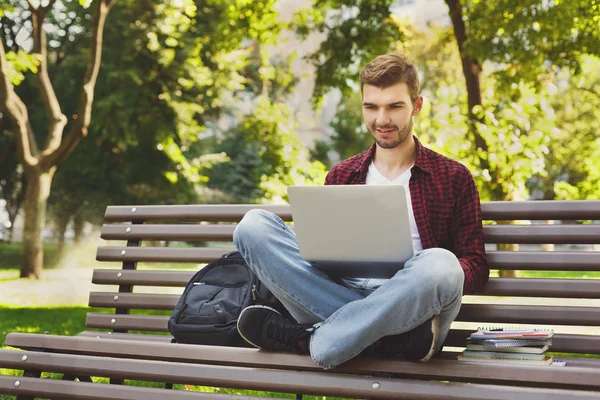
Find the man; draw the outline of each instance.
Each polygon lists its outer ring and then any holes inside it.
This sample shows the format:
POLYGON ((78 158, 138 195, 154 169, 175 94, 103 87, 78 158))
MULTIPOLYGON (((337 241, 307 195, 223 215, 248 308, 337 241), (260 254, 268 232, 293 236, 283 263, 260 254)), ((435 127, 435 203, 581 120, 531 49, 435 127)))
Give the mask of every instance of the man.
POLYGON ((325 184, 401 184, 406 186, 412 237, 415 254, 391 279, 333 279, 300 257, 295 235, 278 216, 261 210, 253 210, 247 213, 234 232, 234 242, 252 270, 283 304, 295 320, 285 318, 272 308, 254 305, 243 310, 238 321, 238 329, 242 337, 254 346, 269 350, 306 353, 323 368, 332 368, 354 357, 363 351, 367 354, 398 357, 412 361, 428 361, 440 348, 460 308, 462 295, 479 292, 488 280, 489 269, 485 256, 478 192, 470 172, 461 164, 423 147, 412 134, 413 117, 419 114, 423 105, 416 68, 401 54, 393 53, 377 57, 362 69, 360 76, 363 104, 363 117, 375 141, 370 150, 337 164, 326 177, 325 184))

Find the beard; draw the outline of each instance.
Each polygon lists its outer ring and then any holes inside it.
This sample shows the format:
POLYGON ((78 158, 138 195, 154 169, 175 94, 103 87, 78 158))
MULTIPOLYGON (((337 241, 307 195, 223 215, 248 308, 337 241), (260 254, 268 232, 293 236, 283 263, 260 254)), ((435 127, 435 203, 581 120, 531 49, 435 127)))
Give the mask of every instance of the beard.
POLYGON ((409 122, 405 125, 401 129, 396 126, 378 126, 375 124, 372 125, 372 129, 371 131, 376 142, 379 147, 386 149, 391 149, 395 148, 406 141, 412 131, 413 126, 413 122, 412 117, 409 122), (384 130, 389 129, 394 129, 398 133, 396 138, 378 139, 375 134, 376 129, 380 129, 384 130))

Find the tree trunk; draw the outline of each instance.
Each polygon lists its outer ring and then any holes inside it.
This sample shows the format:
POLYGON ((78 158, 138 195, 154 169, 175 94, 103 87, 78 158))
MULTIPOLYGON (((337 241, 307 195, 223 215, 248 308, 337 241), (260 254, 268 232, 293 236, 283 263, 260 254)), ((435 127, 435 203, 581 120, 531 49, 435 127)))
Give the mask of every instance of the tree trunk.
POLYGON ((62 217, 60 218, 55 218, 56 232, 57 237, 58 241, 58 251, 60 255, 64 251, 65 241, 65 235, 67 228, 69 220, 69 218, 67 217, 62 217))
MULTIPOLYGON (((463 18, 462 5, 460 0, 445 0, 449 8, 449 13, 453 26, 454 35, 460 55, 467 92, 468 106, 468 116, 469 132, 473 150, 477 155, 488 153, 488 146, 486 141, 478 129, 477 123, 483 123, 485 120, 474 112, 474 107, 482 105, 482 99, 480 81, 480 77, 482 70, 480 63, 473 57, 469 53, 466 47, 467 43, 467 32, 465 22, 463 18)), ((505 193, 503 188, 499 181, 496 171, 491 168, 487 157, 478 156, 479 166, 481 170, 487 170, 493 179, 489 183, 491 196, 491 200, 504 200, 505 193)))
POLYGON ((80 211, 76 213, 73 219, 74 239, 74 243, 76 244, 80 244, 83 238, 83 233, 84 225, 85 221, 82 214, 80 209, 80 211))
POLYGON ((22 278, 40 278, 43 265, 43 244, 42 231, 45 219, 47 202, 49 196, 52 179, 56 168, 54 167, 47 171, 41 171, 37 169, 28 169, 26 172, 28 181, 24 207, 23 248, 23 255, 20 276, 22 278))

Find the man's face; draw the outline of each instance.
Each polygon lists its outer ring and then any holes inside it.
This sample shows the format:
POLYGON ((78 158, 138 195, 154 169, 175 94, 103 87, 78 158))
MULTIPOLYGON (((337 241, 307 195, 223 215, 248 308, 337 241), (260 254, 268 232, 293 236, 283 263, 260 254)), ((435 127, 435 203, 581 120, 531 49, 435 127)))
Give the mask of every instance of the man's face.
POLYGON ((365 123, 379 146, 386 149, 391 149, 396 147, 402 143, 411 135, 413 126, 412 117, 420 112, 422 105, 422 97, 418 97, 413 106, 410 96, 408 86, 403 82, 401 82, 385 88, 380 88, 366 83, 363 87, 363 116, 365 123))

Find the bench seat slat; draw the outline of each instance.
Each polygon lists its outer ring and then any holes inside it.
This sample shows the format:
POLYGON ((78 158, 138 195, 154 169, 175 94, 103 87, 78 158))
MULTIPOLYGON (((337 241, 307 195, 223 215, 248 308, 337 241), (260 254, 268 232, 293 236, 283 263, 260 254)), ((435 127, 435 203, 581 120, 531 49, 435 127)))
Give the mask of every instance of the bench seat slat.
MULTIPOLYGON (((594 251, 558 252, 500 251, 491 251, 486 254, 491 269, 521 270, 593 271, 600 271, 600 252, 594 251)), ((221 248, 172 248, 150 247, 105 246, 98 248, 96 260, 101 261, 134 262, 172 262, 207 263, 215 260, 234 249, 221 248)))
POLYGON ((125 340, 157 342, 162 343, 170 343, 173 338, 170 334, 162 334, 140 333, 142 334, 134 333, 124 333, 105 331, 99 331, 87 330, 78 334, 77 336, 94 338, 111 339, 125 340))
MULTIPOLYGON (((36 378, 18 378, 22 385, 19 389, 14 388, 14 378, 0 375, 0 391, 16 396, 21 395, 31 396, 44 394, 48 397, 70 400, 106 400, 107 398, 123 400, 162 400, 166 398, 175 400, 202 399, 228 400, 241 399, 253 400, 264 399, 264 397, 219 394, 211 392, 206 393, 177 390, 171 390, 165 395, 165 389, 118 385, 103 385, 91 383, 50 380, 44 380, 36 378)), ((588 392, 553 389, 549 389, 538 392, 528 388, 513 388, 497 385, 445 383, 436 383, 433 387, 427 386, 417 381, 402 381, 407 383, 403 392, 395 397, 399 399, 404 398, 414 398, 425 396, 429 399, 441 399, 454 398, 471 399, 480 398, 482 393, 492 393, 496 399, 512 399, 525 397, 529 399, 561 400, 567 397, 575 400, 596 399, 595 395, 588 392)))
MULTIPOLYGON (((548 243, 559 244, 595 244, 600 242, 600 224, 595 225, 485 225, 483 229, 485 243, 492 243, 544 244, 548 243)), ((101 233, 101 238, 107 240, 154 240, 177 241, 216 241, 231 242, 236 225, 167 224, 104 224, 101 233)))
MULTIPOLYGON (((551 352, 592 354, 596 353, 600 354, 600 336, 591 335, 555 334, 552 340, 551 352)), ((94 331, 84 331, 79 336, 93 337, 105 339, 131 340, 142 341, 149 341, 165 343, 169 343, 173 337, 169 335, 149 334, 121 333, 94 331)), ((466 340, 474 330, 451 329, 444 343, 444 346, 461 347, 465 347, 466 340)), ((579 359, 582 360, 589 360, 600 367, 600 359, 579 359)))
MULTIPOLYGON (((563 306, 524 306, 481 304, 463 304, 456 320, 468 322, 495 323, 523 324, 560 325, 589 326, 596 326, 600 320, 600 308, 563 306)), ((141 330, 158 331, 166 332, 168 317, 160 316, 134 315, 125 315, 94 313, 87 313, 86 326, 92 328, 141 330)))
MULTIPOLYGON (((173 366, 183 365, 192 370, 195 366, 189 363, 201 363, 239 367, 292 369, 299 371, 319 371, 313 376, 322 376, 334 379, 338 373, 365 374, 376 372, 400 374, 405 377, 427 377, 437 380, 457 380, 478 376, 480 381, 515 383, 532 381, 552 385, 571 385, 581 387, 600 387, 600 365, 593 367, 550 368, 543 366, 504 364, 490 364, 486 365, 461 363, 455 360, 434 359, 427 363, 411 363, 392 358, 372 358, 360 356, 330 371, 324 371, 307 356, 274 352, 267 352, 256 349, 212 346, 134 342, 127 340, 112 340, 81 337, 65 337, 50 335, 19 334, 20 338, 11 338, 11 346, 20 347, 37 347, 52 348, 55 353, 79 353, 83 350, 85 355, 96 358, 117 356, 137 360, 151 358, 145 365, 150 365, 163 361, 171 361, 173 366), (15 346, 15 341, 20 341, 19 345, 15 346)), ((167 374, 186 376, 172 370, 167 374)), ((198 374, 198 379, 206 379, 209 374, 203 375, 198 374)), ((15 356, 15 363, 22 363, 19 356, 15 356)), ((275 375, 271 375, 271 379, 276 380, 275 375)), ((11 349, 3 352, 13 352, 11 349)))
MULTIPOLYGON (((566 397, 578 399, 593 398, 590 394, 580 390, 550 389, 540 389, 524 387, 512 387, 484 384, 464 384, 437 382, 425 382, 408 379, 353 377, 331 373, 284 371, 277 371, 208 365, 199 365, 138 360, 109 359, 90 356, 75 356, 56 353, 51 360, 48 354, 16 351, 18 357, 25 354, 32 359, 40 359, 35 366, 41 368, 46 367, 45 360, 53 371, 62 372, 71 370, 72 363, 78 365, 77 372, 93 374, 96 370, 102 376, 122 376, 132 379, 157 380, 168 379, 175 383, 228 387, 289 392, 299 392, 310 394, 386 399, 412 398, 416 395, 425 396, 430 399, 443 399, 449 396, 467 399, 479 398, 483 393, 494 398, 501 399, 520 397, 532 398, 561 399, 566 397), (373 388, 374 378, 379 384, 378 389, 373 388)), ((165 398, 210 398, 225 398, 211 393, 204 393, 153 389, 149 390, 125 389, 120 385, 112 386, 105 394, 116 394, 118 399, 139 399, 143 397, 124 397, 121 393, 148 393, 144 399, 157 399, 160 392, 165 398), (181 392, 185 397, 176 397, 181 392)), ((86 392, 100 390, 108 385, 88 383, 79 388, 79 381, 72 386, 79 396, 86 392)), ((28 378, 22 383, 28 386, 20 391, 11 390, 12 393, 21 394, 28 389, 33 392, 32 384, 46 382, 42 379, 28 378)), ((0 384, 4 387, 8 386, 3 378, 0 384)), ((57 387, 51 384, 50 388, 57 387)))
MULTIPOLYGON (((144 221, 179 220, 186 221, 239 221, 248 210, 258 208, 268 210, 277 214, 287 221, 291 221, 290 205, 259 205, 255 204, 237 205, 224 205, 185 205, 155 206, 151 205, 141 206, 108 206, 105 215, 105 222, 144 221)), ((600 219, 600 201, 596 200, 574 201, 554 201, 513 201, 507 202, 495 201, 481 202, 482 220, 579 220, 600 219)))
POLYGON ((163 400, 167 398, 171 400, 201 400, 205 399, 226 400, 242 399, 251 400, 258 400, 263 398, 256 397, 210 393, 194 392, 178 390, 169 390, 135 386, 113 385, 45 379, 22 377, 0 376, 0 392, 15 396, 31 396, 56 399, 73 400, 104 400, 108 398, 122 400, 163 400), (19 387, 15 389, 15 381, 19 381, 19 387))

